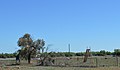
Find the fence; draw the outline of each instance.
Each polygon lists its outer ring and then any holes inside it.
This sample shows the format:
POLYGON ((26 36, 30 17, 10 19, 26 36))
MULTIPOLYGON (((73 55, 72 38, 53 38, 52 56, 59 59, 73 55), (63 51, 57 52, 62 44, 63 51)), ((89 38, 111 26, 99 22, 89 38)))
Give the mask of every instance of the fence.
POLYGON ((70 66, 77 67, 75 66, 80 67, 100 67, 113 66, 119 66, 120 64, 119 60, 120 58, 118 57, 91 57, 87 59, 87 62, 83 62, 83 59, 85 58, 77 57, 76 58, 74 57, 70 58, 66 57, 65 58, 61 57, 62 58, 57 58, 55 59, 55 63, 53 63, 57 66, 70 66))
MULTIPOLYGON (((89 57, 86 62, 83 62, 84 58, 82 57, 59 57, 53 58, 54 60, 54 66, 64 66, 79 67, 103 67, 116 66, 120 67, 120 57, 103 57, 97 56, 99 57, 89 57)), ((7 65, 15 63, 15 59, 11 60, 10 59, 6 59, 4 60, 0 60, 0 66, 3 64, 7 65)), ((31 61, 33 65, 36 65, 37 64, 37 60, 33 60, 31 61)), ((23 64, 28 62, 27 61, 23 61, 22 59, 21 64, 25 65, 23 64)))
POLYGON ((108 66, 106 67, 111 66, 119 66, 119 62, 120 64, 119 60, 120 58, 118 57, 103 57, 101 58, 97 58, 97 64, 95 64, 99 67, 105 67, 108 66))

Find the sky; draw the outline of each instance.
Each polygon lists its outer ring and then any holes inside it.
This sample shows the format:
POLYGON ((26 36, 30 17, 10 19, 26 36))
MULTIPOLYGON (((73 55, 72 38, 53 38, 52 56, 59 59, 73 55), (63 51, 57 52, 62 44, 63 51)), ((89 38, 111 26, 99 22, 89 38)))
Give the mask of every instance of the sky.
POLYGON ((46 44, 45 47, 47 47, 50 43, 53 46, 49 46, 49 51, 58 52, 68 52, 68 44, 70 44, 71 50, 71 52, 84 52, 86 48, 91 48, 91 51, 98 51, 103 50, 110 51, 114 51, 114 49, 119 49, 120 47, 120 0, 0 0, 0 53, 12 53, 20 49, 17 44, 18 39, 24 35, 26 33, 32 34, 31 35, 32 39, 35 40, 40 39, 44 39, 46 44))

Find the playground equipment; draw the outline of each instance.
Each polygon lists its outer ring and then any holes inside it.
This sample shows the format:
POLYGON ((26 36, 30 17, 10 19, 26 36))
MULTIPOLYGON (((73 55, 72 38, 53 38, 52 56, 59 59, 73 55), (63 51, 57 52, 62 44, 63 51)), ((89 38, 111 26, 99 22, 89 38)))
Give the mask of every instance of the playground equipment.
POLYGON ((90 49, 86 49, 86 52, 84 56, 84 61, 82 62, 86 62, 88 57, 92 56, 90 54, 90 49))

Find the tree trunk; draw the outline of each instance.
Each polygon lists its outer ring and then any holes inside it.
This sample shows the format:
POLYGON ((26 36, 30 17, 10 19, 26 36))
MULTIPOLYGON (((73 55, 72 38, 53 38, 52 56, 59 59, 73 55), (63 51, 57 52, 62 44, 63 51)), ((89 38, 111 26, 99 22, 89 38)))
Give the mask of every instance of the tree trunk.
POLYGON ((28 56, 28 62, 30 65, 31 57, 31 53, 29 53, 28 56))

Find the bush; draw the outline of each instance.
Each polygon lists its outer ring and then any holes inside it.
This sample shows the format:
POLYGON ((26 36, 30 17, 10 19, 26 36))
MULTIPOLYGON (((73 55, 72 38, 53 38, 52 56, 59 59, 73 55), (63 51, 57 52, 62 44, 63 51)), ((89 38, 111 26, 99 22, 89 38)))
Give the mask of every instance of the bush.
POLYGON ((15 56, 15 54, 13 53, 10 54, 6 53, 2 53, 1 55, 0 53, 0 58, 14 58, 15 56))
POLYGON ((81 52, 78 53, 76 53, 75 56, 83 56, 85 54, 81 52))

